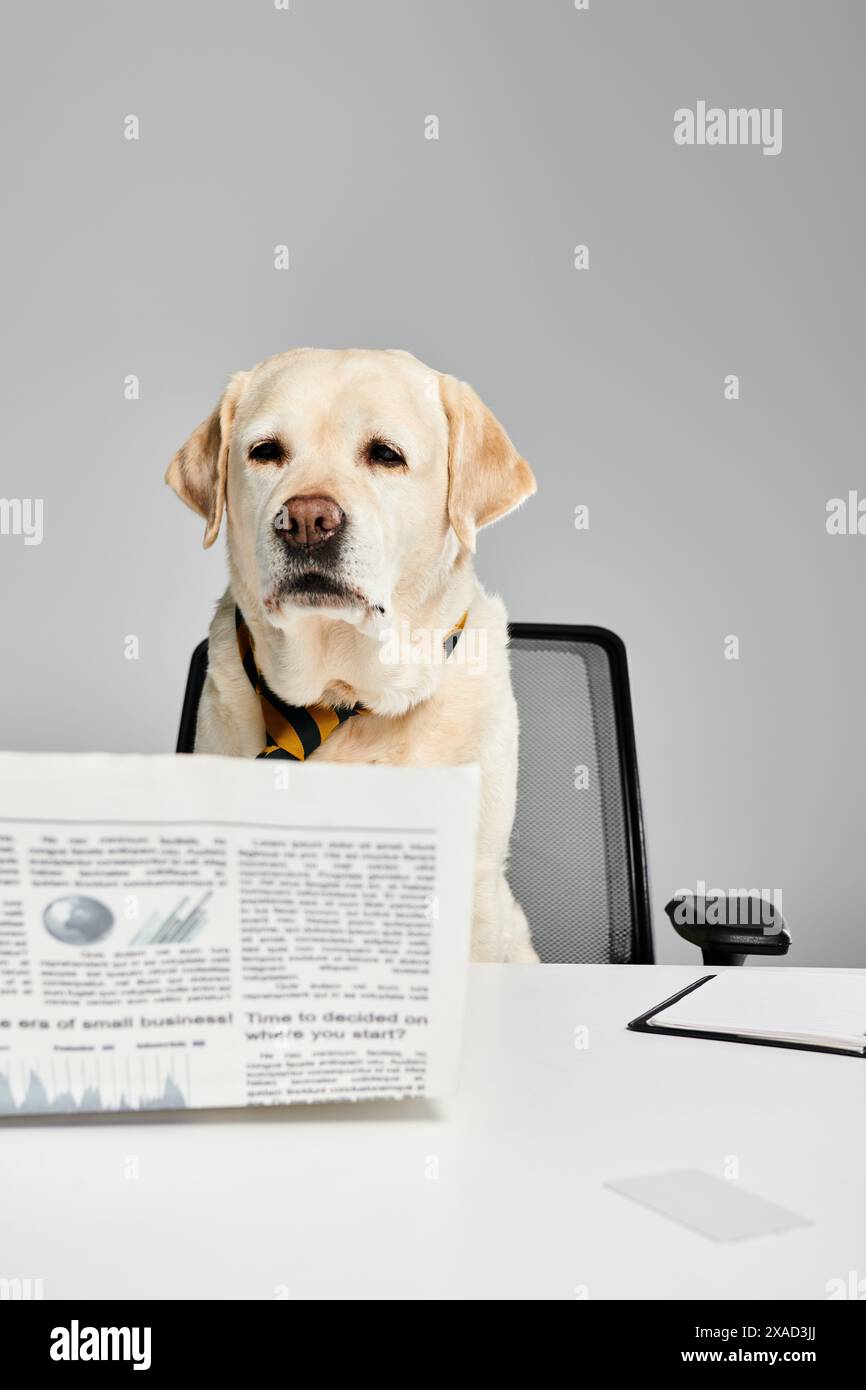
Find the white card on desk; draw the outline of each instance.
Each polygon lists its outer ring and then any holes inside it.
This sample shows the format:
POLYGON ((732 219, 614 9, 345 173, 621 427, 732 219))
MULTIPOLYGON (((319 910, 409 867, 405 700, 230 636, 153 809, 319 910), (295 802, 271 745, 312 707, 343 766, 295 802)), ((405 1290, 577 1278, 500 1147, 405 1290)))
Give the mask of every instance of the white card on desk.
POLYGON ((609 1182, 606 1186, 715 1240, 736 1240, 812 1225, 810 1221, 785 1208, 743 1189, 733 1181, 720 1179, 696 1169, 689 1169, 609 1182))

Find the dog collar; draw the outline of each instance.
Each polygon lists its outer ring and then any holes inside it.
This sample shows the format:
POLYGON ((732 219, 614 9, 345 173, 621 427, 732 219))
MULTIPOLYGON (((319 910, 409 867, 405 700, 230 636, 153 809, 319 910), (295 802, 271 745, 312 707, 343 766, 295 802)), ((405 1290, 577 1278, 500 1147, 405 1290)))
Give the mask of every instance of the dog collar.
MULTIPOLYGON (((256 664, 252 636, 240 610, 236 605, 235 618, 238 647, 242 664, 249 680, 259 698, 267 739, 266 745, 256 758, 275 758, 304 761, 343 723, 351 717, 372 712, 359 703, 352 706, 327 706, 318 704, 302 707, 289 705, 271 690, 256 664)), ((443 648, 446 658, 450 657, 462 634, 468 617, 468 611, 443 639, 443 648)))

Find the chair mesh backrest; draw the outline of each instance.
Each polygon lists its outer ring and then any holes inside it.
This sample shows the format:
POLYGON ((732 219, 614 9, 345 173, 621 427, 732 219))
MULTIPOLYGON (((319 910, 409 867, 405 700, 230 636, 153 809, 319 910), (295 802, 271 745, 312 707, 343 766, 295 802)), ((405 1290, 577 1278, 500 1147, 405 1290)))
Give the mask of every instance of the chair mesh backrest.
POLYGON ((508 873, 510 884, 530 923, 534 945, 542 961, 566 963, 627 962, 634 957, 634 917, 628 835, 610 658, 602 646, 592 642, 512 635, 511 668, 520 721, 518 796, 508 873))

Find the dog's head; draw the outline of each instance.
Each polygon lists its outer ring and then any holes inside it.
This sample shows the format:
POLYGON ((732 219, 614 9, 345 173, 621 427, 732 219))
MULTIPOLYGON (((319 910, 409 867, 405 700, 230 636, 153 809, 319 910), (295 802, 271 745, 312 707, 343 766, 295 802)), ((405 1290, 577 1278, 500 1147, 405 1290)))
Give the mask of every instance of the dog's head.
POLYGON ((313 607, 361 626, 391 616, 396 608, 412 608, 438 589, 463 548, 474 552, 476 530, 506 514, 535 490, 535 478, 501 426, 468 385, 435 372, 404 352, 300 349, 280 355, 232 377, 220 403, 173 457, 165 478, 183 500, 206 519, 205 547, 214 543, 226 509, 232 562, 247 592, 258 597, 271 623, 280 628, 294 607, 313 607))

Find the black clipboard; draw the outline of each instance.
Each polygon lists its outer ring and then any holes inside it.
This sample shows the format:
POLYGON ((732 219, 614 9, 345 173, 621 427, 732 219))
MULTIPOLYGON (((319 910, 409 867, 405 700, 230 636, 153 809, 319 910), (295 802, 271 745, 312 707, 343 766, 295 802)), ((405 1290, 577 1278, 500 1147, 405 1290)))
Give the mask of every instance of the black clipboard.
MULTIPOLYGON (((650 1034, 661 1034, 669 1036, 695 1038, 823 1053, 861 1059, 866 1055, 866 1050, 859 1053, 840 1048, 814 1044, 797 1043, 775 1039, 752 1037, 730 1032, 712 1032, 704 1030, 691 1030, 660 1025, 652 1026, 649 1020, 716 976, 712 974, 707 974, 627 1024, 629 1030, 650 1034)), ((864 1049, 866 1049, 866 1035, 864 1035, 864 1049)))

